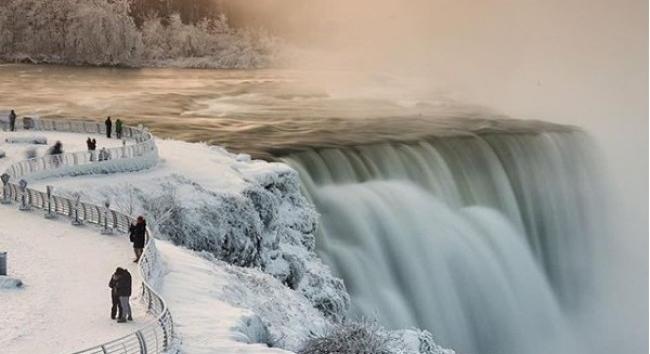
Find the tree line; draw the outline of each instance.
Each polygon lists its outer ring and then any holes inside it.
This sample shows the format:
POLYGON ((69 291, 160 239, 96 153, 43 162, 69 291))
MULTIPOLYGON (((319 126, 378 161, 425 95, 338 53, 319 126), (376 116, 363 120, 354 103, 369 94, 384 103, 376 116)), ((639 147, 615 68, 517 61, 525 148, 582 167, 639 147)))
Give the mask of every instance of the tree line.
POLYGON ((1 0, 0 5, 0 61, 49 63, 78 65, 141 66, 167 66, 225 68, 256 68, 268 66, 273 60, 275 39, 262 31, 230 27, 227 17, 219 12, 218 2, 207 0, 182 1, 178 0, 1 0))

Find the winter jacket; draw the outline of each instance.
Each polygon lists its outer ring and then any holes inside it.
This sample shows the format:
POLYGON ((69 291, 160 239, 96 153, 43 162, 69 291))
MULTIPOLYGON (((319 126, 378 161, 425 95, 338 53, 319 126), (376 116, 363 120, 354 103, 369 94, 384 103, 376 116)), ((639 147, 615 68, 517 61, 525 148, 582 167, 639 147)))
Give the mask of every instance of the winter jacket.
POLYGON ((117 288, 118 278, 118 274, 113 274, 110 280, 108 285, 111 289, 111 293, 113 296, 117 296, 117 288))
POLYGON ((117 280, 117 296, 131 296, 132 286, 132 278, 130 274, 126 269, 118 275, 117 280))
POLYGON ((119 118, 115 123, 115 129, 116 133, 121 133, 122 131, 122 122, 119 118))
POLYGON ((49 153, 51 155, 59 155, 63 153, 62 146, 60 143, 57 143, 51 147, 49 153))
POLYGON ((144 248, 146 239, 145 235, 146 231, 146 222, 142 222, 144 223, 139 224, 131 225, 129 229, 131 242, 133 242, 133 248, 144 248))

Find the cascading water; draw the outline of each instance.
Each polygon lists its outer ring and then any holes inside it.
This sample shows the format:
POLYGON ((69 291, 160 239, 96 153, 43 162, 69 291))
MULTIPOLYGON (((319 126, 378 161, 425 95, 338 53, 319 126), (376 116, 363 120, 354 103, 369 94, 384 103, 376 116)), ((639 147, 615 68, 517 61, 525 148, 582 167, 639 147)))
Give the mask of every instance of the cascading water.
POLYGON ((302 151, 283 158, 300 173, 305 191, 322 216, 318 247, 320 255, 344 280, 352 298, 354 314, 377 319, 386 326, 396 328, 415 326, 429 329, 441 344, 467 354, 573 353, 586 351, 572 329, 576 315, 588 301, 593 285, 593 245, 601 237, 599 191, 590 154, 591 142, 579 131, 568 129, 564 132, 484 133, 432 138, 414 143, 396 143, 302 151))

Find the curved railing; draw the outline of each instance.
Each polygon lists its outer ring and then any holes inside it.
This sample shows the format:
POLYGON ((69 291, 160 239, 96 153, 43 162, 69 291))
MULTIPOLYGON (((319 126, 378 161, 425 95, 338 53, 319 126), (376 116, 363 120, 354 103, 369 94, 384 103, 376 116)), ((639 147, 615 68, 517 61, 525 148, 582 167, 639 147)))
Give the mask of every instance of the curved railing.
MULTIPOLYGON (((14 180, 24 177, 32 179, 57 176, 100 173, 135 171, 150 167, 156 164, 158 157, 157 149, 152 135, 144 129, 129 127, 123 127, 124 146, 109 148, 100 154, 101 150, 76 152, 57 155, 49 155, 23 160, 10 166, 7 172, 14 180), (135 144, 125 144, 128 142, 135 142, 135 144)), ((46 119, 33 120, 34 130, 67 132, 91 134, 105 134, 105 124, 72 120, 61 121, 46 119)))
MULTIPOLYGON (((112 209, 60 196, 52 195, 30 188, 21 188, 18 179, 35 177, 94 173, 98 171, 110 172, 127 171, 149 167, 157 162, 158 152, 152 135, 142 128, 124 127, 123 136, 126 140, 135 141, 135 144, 110 149, 111 159, 99 161, 98 156, 91 156, 89 152, 79 152, 35 158, 14 163, 5 172, 11 177, 4 188, 9 198, 27 206, 48 210, 48 212, 66 216, 79 221, 101 225, 106 229, 110 229, 120 232, 126 232, 133 221, 133 217, 112 209), (136 160, 147 160, 143 164, 136 160), (135 167, 133 161, 139 162, 135 167)), ((73 354, 101 354, 162 353, 170 348, 173 331, 173 323, 170 312, 164 300, 154 289, 150 282, 156 275, 158 255, 150 230, 147 228, 147 241, 138 265, 142 281, 142 300, 147 306, 147 312, 155 318, 148 322, 140 329, 123 337, 77 352, 73 354)), ((100 134, 105 133, 104 125, 90 122, 74 121, 36 120, 32 129, 39 130, 100 134)))

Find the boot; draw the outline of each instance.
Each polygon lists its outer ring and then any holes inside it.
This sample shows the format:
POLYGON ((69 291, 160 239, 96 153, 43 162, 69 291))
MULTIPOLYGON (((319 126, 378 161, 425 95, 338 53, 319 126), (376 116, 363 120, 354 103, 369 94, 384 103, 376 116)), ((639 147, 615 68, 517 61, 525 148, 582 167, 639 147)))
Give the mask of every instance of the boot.
POLYGON ((123 318, 121 318, 116 321, 119 323, 123 323, 127 322, 127 320, 123 318))

